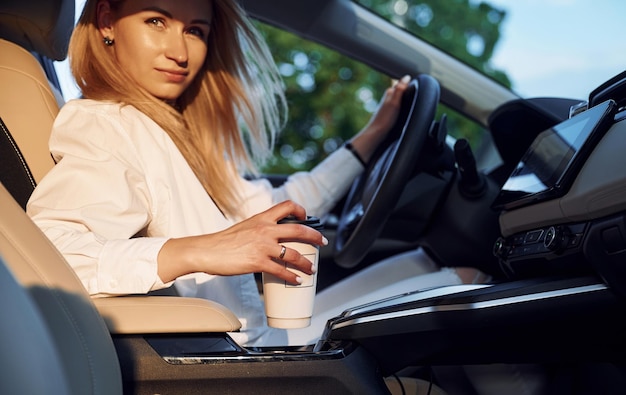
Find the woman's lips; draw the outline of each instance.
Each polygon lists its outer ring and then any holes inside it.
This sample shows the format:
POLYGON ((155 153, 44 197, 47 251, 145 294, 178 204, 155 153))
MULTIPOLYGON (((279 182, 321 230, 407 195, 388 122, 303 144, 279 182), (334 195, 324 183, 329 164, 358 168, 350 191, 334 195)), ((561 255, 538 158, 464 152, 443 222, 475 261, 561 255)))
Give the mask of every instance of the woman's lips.
POLYGON ((186 71, 178 71, 170 70, 156 69, 165 76, 168 81, 172 82, 179 83, 183 82, 186 78, 188 74, 186 71))

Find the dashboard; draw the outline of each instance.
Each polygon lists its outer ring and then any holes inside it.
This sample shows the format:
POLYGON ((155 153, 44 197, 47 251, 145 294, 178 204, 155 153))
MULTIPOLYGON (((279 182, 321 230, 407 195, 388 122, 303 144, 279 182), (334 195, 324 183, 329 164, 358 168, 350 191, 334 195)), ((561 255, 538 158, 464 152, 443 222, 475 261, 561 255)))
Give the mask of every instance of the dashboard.
POLYGON ((620 285, 626 276, 615 262, 626 257, 626 170, 626 121, 626 113, 617 108, 613 100, 608 100, 593 107, 540 133, 525 153, 509 179, 504 184, 494 206, 504 208, 499 218, 501 236, 494 244, 494 254, 499 260, 501 268, 508 276, 518 278, 548 275, 576 275, 598 273, 609 283, 618 281, 620 285), (555 130, 568 130, 575 135, 559 139, 560 148, 556 150, 554 142, 546 149, 546 133, 554 140, 555 130), (528 190, 518 187, 520 174, 527 178, 532 175, 533 182, 525 181, 528 190), (535 174, 527 169, 534 162, 542 162, 535 166, 543 176, 535 174), (545 164, 551 161, 556 164, 551 166, 545 164), (546 182, 536 182, 540 178, 546 182))

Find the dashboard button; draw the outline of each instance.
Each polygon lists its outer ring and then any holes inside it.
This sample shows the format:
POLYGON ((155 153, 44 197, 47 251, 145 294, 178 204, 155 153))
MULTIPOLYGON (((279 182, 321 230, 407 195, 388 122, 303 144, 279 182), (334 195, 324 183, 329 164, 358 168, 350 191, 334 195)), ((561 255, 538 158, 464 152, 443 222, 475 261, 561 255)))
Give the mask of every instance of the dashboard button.
POLYGON ((540 240, 542 236, 544 231, 542 230, 537 230, 533 231, 527 232, 525 239, 525 243, 534 243, 540 240))

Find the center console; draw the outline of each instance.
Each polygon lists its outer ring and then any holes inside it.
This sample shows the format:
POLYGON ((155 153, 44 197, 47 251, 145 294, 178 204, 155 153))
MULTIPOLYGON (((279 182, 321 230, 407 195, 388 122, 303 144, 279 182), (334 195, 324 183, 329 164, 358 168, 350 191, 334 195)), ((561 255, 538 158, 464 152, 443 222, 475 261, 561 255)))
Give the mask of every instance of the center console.
POLYGON ((389 374, 407 366, 428 365, 546 362, 623 359, 626 348, 626 339, 622 337, 626 326, 614 319, 620 303, 607 286, 594 277, 578 277, 565 279, 530 279, 485 286, 469 286, 464 290, 454 287, 439 287, 440 296, 432 296, 419 292, 371 304, 347 311, 329 322, 323 337, 317 346, 318 352, 336 347, 338 342, 347 341, 356 342, 373 354, 384 374, 389 374))
POLYGON ((344 342, 356 342, 374 356, 385 375, 411 365, 562 362, 591 361, 626 362, 626 322, 617 318, 626 308, 626 202, 626 121, 609 94, 603 94, 606 100, 539 134, 503 188, 492 207, 502 211, 500 218, 501 237, 495 241, 493 252, 509 280, 499 283, 446 287, 412 293, 354 308, 329 321, 322 339, 316 346, 317 351, 329 350, 344 342))

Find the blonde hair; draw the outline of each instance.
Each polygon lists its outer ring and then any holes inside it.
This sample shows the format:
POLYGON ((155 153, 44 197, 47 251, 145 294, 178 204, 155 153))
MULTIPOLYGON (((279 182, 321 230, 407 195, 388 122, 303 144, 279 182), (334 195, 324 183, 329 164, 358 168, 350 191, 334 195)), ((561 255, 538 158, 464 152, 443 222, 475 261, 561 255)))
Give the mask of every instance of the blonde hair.
MULTIPOLYGON (((203 68, 190 86, 177 101, 177 109, 142 90, 118 64, 111 47, 105 46, 97 22, 97 0, 88 0, 72 36, 69 49, 70 65, 75 79, 85 98, 112 101, 133 106, 151 118, 169 134, 210 196, 226 216, 236 217, 240 199, 232 175, 245 171, 255 174, 258 166, 271 155, 277 134, 284 125, 287 111, 282 80, 265 42, 235 0, 212 0, 213 14, 208 42, 208 52, 203 68)), ((124 0, 109 0, 112 9, 116 9, 124 0)))

